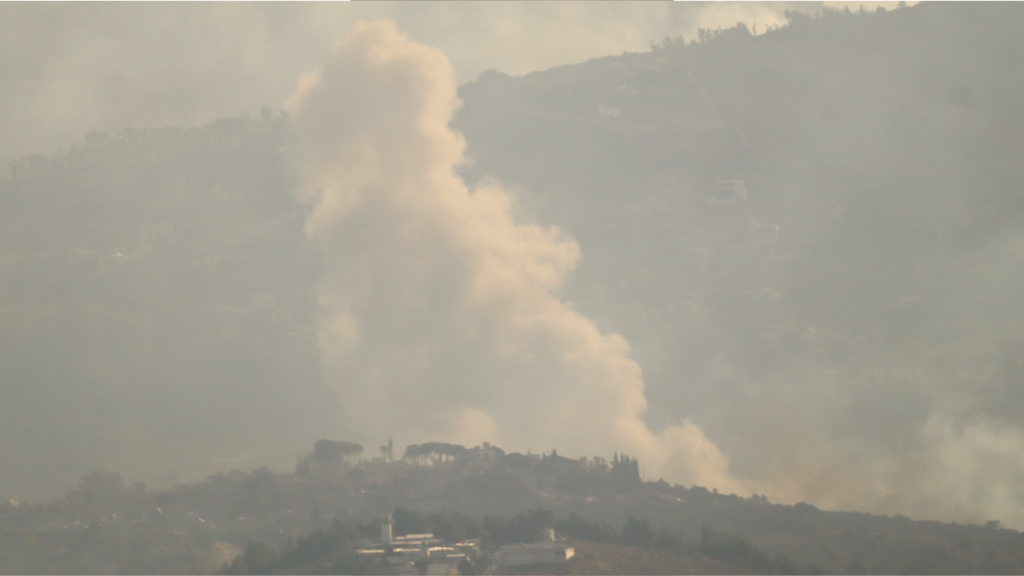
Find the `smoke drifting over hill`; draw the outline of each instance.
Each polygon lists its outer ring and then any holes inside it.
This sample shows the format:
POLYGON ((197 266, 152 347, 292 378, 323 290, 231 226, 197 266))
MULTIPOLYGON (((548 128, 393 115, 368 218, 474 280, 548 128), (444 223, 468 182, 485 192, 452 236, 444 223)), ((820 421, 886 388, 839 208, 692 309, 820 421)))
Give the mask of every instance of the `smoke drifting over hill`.
POLYGON ((391 21, 358 26, 325 67, 304 79, 291 107, 305 157, 310 198, 315 206, 306 230, 324 249, 327 274, 320 287, 322 322, 320 340, 332 381, 337 387, 351 436, 374 439, 392 435, 405 442, 427 437, 469 444, 489 439, 516 450, 557 448, 579 454, 616 450, 640 455, 650 472, 676 481, 739 490, 719 450, 689 421, 655 436, 642 421, 646 406, 640 367, 629 356, 629 345, 618 335, 602 335, 594 323, 562 303, 557 295, 580 256, 577 244, 555 229, 520 223, 512 215, 513 198, 496 184, 469 190, 453 169, 463 161, 463 139, 448 127, 456 102, 456 89, 450 64, 440 51, 419 45, 399 33, 391 21))
MULTIPOLYGON (((522 3, 496 2, 463 4, 370 2, 346 4, 318 3, 265 4, 259 3, 138 5, 122 4, 0 5, 0 74, 5 79, 0 91, 0 174, 10 158, 67 147, 91 130, 116 131, 128 128, 195 125, 245 109, 255 112, 263 105, 278 110, 293 88, 296 75, 321 63, 357 20, 391 18, 422 41, 440 47, 455 64, 459 83, 469 81, 488 68, 518 74, 621 52, 647 50, 651 42, 681 33, 693 39, 697 28, 729 27, 741 20, 762 26, 784 23, 782 13, 793 5, 786 2, 737 3, 605 2, 595 6, 569 2, 522 3)), ((801 11, 820 11, 819 3, 801 3, 801 11)))
POLYGON ((628 338, 644 372, 651 428, 674 421, 685 409, 731 460, 732 472, 776 500, 971 522, 996 518, 1019 527, 1024 455, 1021 451, 1022 311, 1016 302, 1024 279, 1021 257, 1022 117, 1014 102, 1024 95, 1019 26, 1024 15, 1019 5, 923 5, 886 12, 833 11, 818 19, 796 18, 787 28, 757 36, 737 27, 710 41, 597 61, 517 79, 494 73, 462 88, 466 104, 454 120, 469 142, 467 153, 494 174, 534 192, 540 216, 571 232, 586 255, 567 294, 588 317, 628 338), (743 178, 746 195, 721 198, 715 182, 743 178))
POLYGON ((822 18, 791 14, 784 27, 765 30, 790 5, 752 4, 490 2, 188 5, 0 4, 0 161, 19 155, 0 189, 0 500, 54 497, 81 475, 102 468, 161 487, 236 468, 292 466, 296 451, 324 437, 377 444, 440 440, 608 458, 614 450, 637 456, 647 476, 765 495, 773 501, 928 518, 1024 526, 1024 309, 1018 303, 1024 280, 1024 80, 1021 5, 936 3, 885 11, 827 11, 822 18), (280 113, 301 72, 321 64, 358 18, 390 17, 425 49, 384 24, 362 27, 321 71, 306 78, 288 116, 280 113), (606 54, 622 54, 533 73, 529 71, 606 54), (42 154, 87 135, 76 147, 47 157, 42 154))

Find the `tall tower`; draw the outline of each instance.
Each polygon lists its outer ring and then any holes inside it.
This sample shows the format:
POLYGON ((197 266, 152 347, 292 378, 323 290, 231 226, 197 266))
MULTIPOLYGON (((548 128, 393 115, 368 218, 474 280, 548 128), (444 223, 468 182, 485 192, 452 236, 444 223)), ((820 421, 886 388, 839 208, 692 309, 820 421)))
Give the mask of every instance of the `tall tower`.
POLYGON ((385 514, 381 520, 381 543, 385 545, 389 544, 392 540, 392 518, 390 514, 385 514))

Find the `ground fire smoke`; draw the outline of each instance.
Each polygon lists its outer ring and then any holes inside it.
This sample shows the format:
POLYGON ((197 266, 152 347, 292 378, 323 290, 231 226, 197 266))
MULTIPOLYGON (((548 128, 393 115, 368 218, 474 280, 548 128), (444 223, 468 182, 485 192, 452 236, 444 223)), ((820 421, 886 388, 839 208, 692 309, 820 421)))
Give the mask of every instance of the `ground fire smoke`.
POLYGON ((326 367, 345 408, 344 422, 351 437, 372 441, 393 436, 396 441, 444 440, 472 444, 488 439, 515 451, 558 449, 573 455, 609 454, 620 450, 639 456, 648 476, 742 492, 744 488, 729 475, 727 460, 696 424, 686 421, 655 435, 643 422, 646 404, 642 374, 623 337, 602 332, 558 296, 581 254, 576 243, 557 229, 516 221, 514 198, 494 183, 471 190, 453 170, 463 161, 464 140, 447 125, 458 102, 451 67, 441 51, 414 43, 389 22, 359 25, 324 67, 303 79, 290 107, 306 161, 306 199, 312 206, 307 233, 322 248, 326 270, 318 290, 322 315, 320 339, 326 367))

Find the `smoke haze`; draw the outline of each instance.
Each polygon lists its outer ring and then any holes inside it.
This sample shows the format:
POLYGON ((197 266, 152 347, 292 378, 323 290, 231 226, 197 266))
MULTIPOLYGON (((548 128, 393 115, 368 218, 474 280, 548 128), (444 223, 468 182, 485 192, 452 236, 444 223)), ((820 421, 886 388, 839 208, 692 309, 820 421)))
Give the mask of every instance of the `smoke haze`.
MULTIPOLYGON (((642 4, 615 2, 587 5, 571 2, 520 3, 494 2, 465 4, 368 2, 344 4, 321 3, 280 5, 261 3, 143 5, 121 4, 8 4, 0 7, 0 132, 0 163, 4 167, 14 157, 66 148, 90 131, 199 124, 246 109, 255 113, 264 105, 279 110, 293 89, 296 76, 324 62, 355 21, 389 17, 421 41, 441 48, 455 64, 457 82, 467 82, 489 68, 519 74, 626 51, 646 51, 651 43, 679 33, 692 40, 698 28, 730 27, 740 20, 763 27, 784 22, 782 15, 790 3, 710 3, 650 2, 642 4)), ((820 3, 800 3, 804 12, 820 11, 820 3)))
POLYGON ((1022 207, 1019 8, 930 5, 763 31, 784 21, 788 4, 490 3, 0 5, 0 160, 81 144, 75 153, 20 160, 11 180, 0 179, 0 357, 4 398, 0 413, 0 497, 52 497, 91 469, 109 469, 162 486, 237 467, 289 467, 298 451, 325 437, 376 444, 440 440, 577 456, 637 455, 647 476, 826 507, 972 522, 993 519, 1024 527, 1023 320, 1018 300, 1024 277, 1022 207), (693 44, 698 28, 731 27, 741 20, 759 30, 693 44), (716 182, 745 180, 745 198, 719 199, 716 182), (119 132, 170 125, 194 128, 119 132))
POLYGON ((496 74, 482 77, 459 92, 468 105, 454 119, 478 165, 533 192, 540 218, 558 223, 578 240, 584 257, 565 296, 603 328, 625 335, 645 374, 649 426, 670 426, 684 409, 731 460, 731 471, 754 490, 783 501, 974 522, 994 517, 1019 526, 1018 508, 1006 503, 1020 498, 1019 410, 1021 332, 1014 291, 1020 289, 1020 186, 1020 113, 1008 104, 1024 90, 1017 61, 1019 8, 983 9, 923 4, 907 10, 863 15, 840 13, 757 37, 741 30, 708 45, 682 46, 588 63, 563 74, 554 69, 516 80, 496 74), (744 195, 722 197, 716 181, 744 180, 744 195), (519 101, 547 103, 520 113, 519 101))
POLYGON ((327 276, 320 287, 321 345, 342 403, 349 434, 367 440, 393 435, 406 443, 428 438, 473 445, 490 439, 513 451, 562 449, 578 455, 613 450, 639 455, 650 472, 677 482, 698 483, 735 491, 741 488, 729 475, 725 459, 694 423, 686 422, 654 436, 641 419, 646 410, 641 369, 629 356, 629 345, 618 335, 602 335, 593 322, 569 308, 557 296, 580 256, 578 246, 554 228, 518 223, 511 214, 513 199, 495 183, 469 191, 454 169, 463 159, 464 140, 448 127, 457 99, 452 70, 442 52, 413 43, 388 21, 358 26, 326 66, 304 80, 291 108, 305 155, 313 212, 306 229, 324 249, 327 276))

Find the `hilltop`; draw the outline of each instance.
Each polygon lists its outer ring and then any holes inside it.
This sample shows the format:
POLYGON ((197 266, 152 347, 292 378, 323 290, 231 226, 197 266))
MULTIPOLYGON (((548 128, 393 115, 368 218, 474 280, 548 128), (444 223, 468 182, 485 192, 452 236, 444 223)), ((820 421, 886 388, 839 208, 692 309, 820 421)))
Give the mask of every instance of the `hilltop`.
POLYGON ((418 459, 363 459, 342 455, 312 456, 305 467, 300 460, 297 472, 235 471, 164 491, 150 491, 142 484, 126 485, 117 474, 95 473, 85 477, 62 498, 48 504, 0 504, 0 571, 30 573, 205 572, 246 551, 235 571, 264 570, 307 573, 352 548, 360 535, 377 535, 380 514, 394 512, 396 535, 431 531, 447 542, 483 537, 485 546, 540 539, 542 528, 551 527, 577 547, 578 557, 558 569, 563 573, 718 573, 1018 573, 1024 566, 1024 534, 990 523, 985 526, 947 524, 857 513, 822 511, 808 504, 777 505, 758 495, 746 499, 693 487, 674 486, 660 481, 642 481, 629 457, 571 459, 556 455, 493 454, 466 448, 455 458, 433 449, 418 459))
MULTIPOLYGON (((580 472, 579 482, 598 482, 595 494, 575 492, 547 472, 518 472, 511 454, 492 472, 455 481, 459 469, 376 462, 353 467, 336 486, 269 471, 291 465, 294 449, 338 431, 335 394, 322 379, 316 340, 317 257, 306 248, 303 226, 309 209, 295 199, 300 173, 287 118, 270 110, 193 127, 93 133, 64 153, 20 159, 0 187, 0 356, 4 369, 0 493, 9 498, 48 500, 88 470, 116 470, 167 491, 117 487, 115 500, 175 511, 167 532, 114 531, 109 542, 127 551, 133 538, 172 534, 205 555, 214 541, 241 547, 249 537, 276 546, 339 515, 368 518, 385 506, 449 506, 473 517, 541 508, 619 525, 631 514, 697 539, 705 527, 739 534, 759 546, 832 571, 940 570, 996 572, 1016 570, 1015 534, 987 521, 1021 525, 1006 501, 1016 502, 1024 314, 1017 302, 1024 273, 1019 225, 1024 217, 1022 151, 1020 6, 925 4, 901 10, 791 17, 789 26, 755 35, 745 27, 703 32, 698 42, 670 39, 650 52, 612 57, 513 78, 494 71, 459 89, 464 105, 453 123, 468 139, 468 181, 493 176, 521 187, 521 217, 562 227, 579 241, 584 257, 566 297, 603 329, 625 334, 644 370, 652 429, 691 415, 730 456, 735 474, 776 487, 770 499, 938 518, 967 517, 978 526, 917 522, 897 516, 823 512, 807 504, 783 506, 648 481, 599 493, 603 475, 580 472), (216 534, 199 525, 239 519, 241 528, 216 534), (889 490, 887 501, 864 495, 877 485, 889 490), (912 564, 932 554, 942 565, 912 564), (1005 486, 1004 502, 991 486, 1005 486)), ((110 570, 98 558, 67 565, 51 550, 88 551, 87 540, 64 541, 99 513, 58 502, 4 509, 46 552, 13 569, 110 570)), ((217 565, 197 558, 161 569, 189 572, 217 565)), ((562 466, 575 483, 578 466, 553 457, 528 466, 562 466)))

